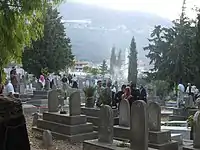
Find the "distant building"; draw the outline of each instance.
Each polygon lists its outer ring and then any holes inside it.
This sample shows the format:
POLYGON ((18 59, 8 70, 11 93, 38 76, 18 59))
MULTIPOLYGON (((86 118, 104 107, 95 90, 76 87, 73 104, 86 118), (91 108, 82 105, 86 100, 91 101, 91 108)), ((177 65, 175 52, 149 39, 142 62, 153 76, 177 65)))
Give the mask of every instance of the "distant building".
POLYGON ((92 64, 90 62, 84 61, 77 61, 75 62, 74 71, 79 72, 83 72, 83 68, 86 66, 90 66, 92 64))

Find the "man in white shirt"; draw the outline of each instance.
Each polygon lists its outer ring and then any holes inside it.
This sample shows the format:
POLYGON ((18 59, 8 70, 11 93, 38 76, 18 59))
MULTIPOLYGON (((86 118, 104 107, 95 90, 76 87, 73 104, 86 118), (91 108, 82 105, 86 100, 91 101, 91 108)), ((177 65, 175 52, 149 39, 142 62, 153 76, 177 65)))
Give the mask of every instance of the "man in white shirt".
POLYGON ((182 81, 180 81, 178 87, 178 91, 177 104, 178 109, 183 102, 184 96, 184 94, 185 88, 183 84, 182 85, 182 81))
POLYGON ((14 88, 11 82, 8 81, 10 80, 6 80, 5 87, 5 91, 7 96, 12 97, 13 97, 15 92, 14 93, 14 88))

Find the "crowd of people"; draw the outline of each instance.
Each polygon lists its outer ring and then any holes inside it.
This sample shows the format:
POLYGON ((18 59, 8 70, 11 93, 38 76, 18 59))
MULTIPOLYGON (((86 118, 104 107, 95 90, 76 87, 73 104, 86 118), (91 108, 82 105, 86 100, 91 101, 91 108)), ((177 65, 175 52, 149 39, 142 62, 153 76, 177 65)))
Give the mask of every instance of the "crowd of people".
POLYGON ((111 81, 103 82, 103 84, 101 80, 100 79, 97 83, 96 94, 96 106, 99 107, 103 104, 102 103, 118 108, 121 101, 121 100, 125 99, 129 101, 130 105, 130 107, 132 103, 137 100, 145 100, 143 101, 147 102, 147 93, 144 87, 142 85, 139 89, 135 87, 137 86, 132 81, 130 84, 126 85, 122 85, 120 90, 118 90, 118 86, 116 81, 113 85, 111 81), (104 92, 111 93, 107 95, 109 96, 108 97, 103 103, 101 95, 104 92))

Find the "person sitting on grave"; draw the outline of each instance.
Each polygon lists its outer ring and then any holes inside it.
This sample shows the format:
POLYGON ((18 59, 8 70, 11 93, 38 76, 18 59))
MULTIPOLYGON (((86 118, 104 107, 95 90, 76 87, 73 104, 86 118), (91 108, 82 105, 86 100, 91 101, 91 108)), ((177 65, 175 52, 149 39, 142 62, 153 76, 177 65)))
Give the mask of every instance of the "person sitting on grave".
POLYGON ((118 105, 118 109, 119 109, 119 105, 122 99, 122 95, 124 94, 126 87, 126 85, 122 85, 121 90, 119 91, 115 94, 115 98, 113 99, 115 99, 115 103, 118 105))
POLYGON ((135 101, 133 96, 131 94, 131 89, 128 85, 125 89, 125 91, 123 95, 122 96, 122 100, 126 99, 126 100, 130 101, 129 102, 131 108, 132 103, 135 101))
POLYGON ((11 82, 7 79, 5 83, 5 90, 6 94, 5 92, 6 96, 10 97, 14 97, 15 91, 14 93, 14 88, 11 82))

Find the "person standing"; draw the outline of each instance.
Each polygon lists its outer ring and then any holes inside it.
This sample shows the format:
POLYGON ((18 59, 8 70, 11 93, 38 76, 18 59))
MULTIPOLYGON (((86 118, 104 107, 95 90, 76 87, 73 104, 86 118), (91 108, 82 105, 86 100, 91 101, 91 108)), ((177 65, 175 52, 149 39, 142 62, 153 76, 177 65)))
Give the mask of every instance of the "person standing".
POLYGON ((122 100, 124 100, 125 99, 129 101, 130 107, 131 108, 132 103, 136 100, 134 98, 131 94, 131 90, 130 86, 127 86, 125 89, 125 91, 123 95, 122 96, 122 100))
POLYGON ((130 84, 131 92, 132 97, 133 96, 134 101, 139 100, 140 96, 140 90, 136 88, 136 83, 135 85, 132 81, 130 84))
POLYGON ((183 103, 184 95, 185 88, 183 84, 182 85, 182 80, 180 80, 178 86, 177 100, 177 108, 180 108, 181 104, 183 103))
POLYGON ((11 84, 13 85, 14 89, 15 93, 16 91, 17 93, 18 85, 17 72, 15 67, 12 67, 12 70, 10 72, 10 76, 11 84))
POLYGON ((124 94, 126 87, 126 85, 122 85, 121 90, 116 93, 115 96, 115 102, 117 106, 118 104, 118 108, 119 110, 119 106, 122 99, 122 95, 124 94))
POLYGON ((147 93, 145 88, 141 85, 140 90, 140 100, 142 100, 146 102, 147 104, 147 93))
POLYGON ((96 93, 95 95, 96 99, 95 97, 96 101, 96 106, 99 107, 100 107, 100 106, 102 102, 100 98, 101 93, 103 89, 102 85, 102 81, 100 80, 98 80, 97 82, 96 93))
POLYGON ((10 80, 6 80, 5 85, 5 90, 6 94, 5 92, 6 96, 10 97, 14 97, 14 93, 15 93, 14 89, 13 84, 8 81, 10 80))

